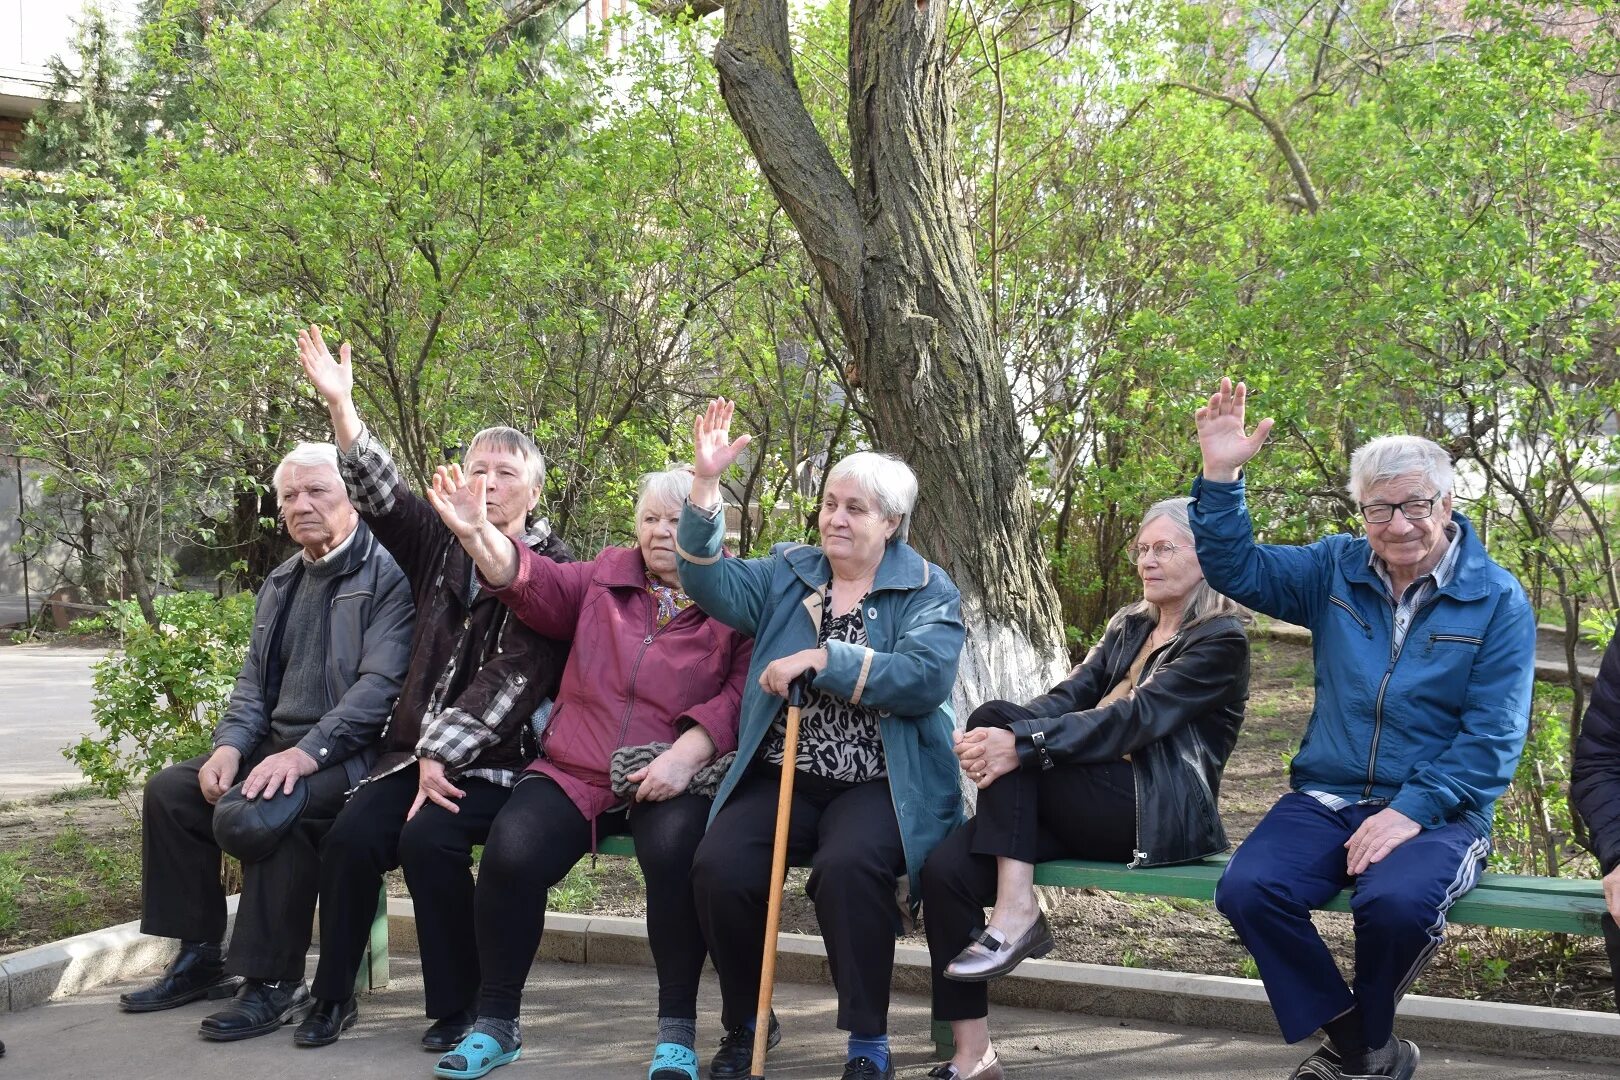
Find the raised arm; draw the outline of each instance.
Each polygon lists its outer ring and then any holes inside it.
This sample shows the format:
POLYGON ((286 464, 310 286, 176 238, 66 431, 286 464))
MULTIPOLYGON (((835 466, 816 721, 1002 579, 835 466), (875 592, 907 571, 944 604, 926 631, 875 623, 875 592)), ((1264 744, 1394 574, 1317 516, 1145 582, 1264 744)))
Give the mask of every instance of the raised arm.
POLYGON ((307 378, 326 404, 332 422, 335 441, 341 453, 347 453, 364 429, 353 402, 353 370, 351 364, 351 347, 347 342, 341 343, 337 357, 331 353, 318 326, 311 323, 308 329, 299 331, 297 338, 299 358, 307 378))

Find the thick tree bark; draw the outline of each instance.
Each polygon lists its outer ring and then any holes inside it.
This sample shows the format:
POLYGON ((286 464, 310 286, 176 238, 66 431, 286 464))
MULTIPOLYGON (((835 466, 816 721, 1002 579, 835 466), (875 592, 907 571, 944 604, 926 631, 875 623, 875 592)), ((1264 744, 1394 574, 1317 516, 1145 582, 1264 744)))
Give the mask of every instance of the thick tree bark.
POLYGON ((727 0, 725 33, 714 55, 727 105, 813 260, 838 317, 882 447, 901 456, 916 470, 921 488, 912 534, 918 547, 947 570, 962 590, 970 634, 956 696, 961 709, 993 696, 1020 698, 1046 686, 1065 669, 1059 605, 1041 550, 1007 378, 991 345, 989 319, 956 188, 950 93, 945 66, 945 6, 937 0, 852 0, 849 69, 853 183, 840 171, 806 111, 793 72, 785 0, 727 0))

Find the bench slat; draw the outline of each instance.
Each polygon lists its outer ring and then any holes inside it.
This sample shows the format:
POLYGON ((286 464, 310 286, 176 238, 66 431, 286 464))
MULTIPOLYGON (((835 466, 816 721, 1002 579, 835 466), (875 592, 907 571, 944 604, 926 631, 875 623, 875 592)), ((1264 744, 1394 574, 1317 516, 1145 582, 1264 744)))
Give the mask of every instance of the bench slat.
MULTIPOLYGON (((1605 909, 1599 882, 1573 879, 1549 879, 1512 875, 1484 874, 1479 885, 1451 909, 1450 922, 1593 936, 1601 935, 1601 917, 1605 909)), ((1061 860, 1037 865, 1036 882, 1043 885, 1098 888, 1113 892, 1210 900, 1226 861, 1225 856, 1182 866, 1129 870, 1121 864, 1076 860, 1061 860)), ((1349 911, 1349 893, 1345 890, 1324 906, 1324 910, 1349 911)))

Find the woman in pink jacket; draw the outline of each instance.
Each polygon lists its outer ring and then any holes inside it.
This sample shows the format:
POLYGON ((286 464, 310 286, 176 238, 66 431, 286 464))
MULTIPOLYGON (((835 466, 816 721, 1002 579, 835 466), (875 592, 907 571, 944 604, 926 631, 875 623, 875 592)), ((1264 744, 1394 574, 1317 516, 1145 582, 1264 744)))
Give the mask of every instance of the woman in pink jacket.
POLYGON ((711 798, 687 791, 698 771, 736 748, 741 692, 752 642, 708 616, 681 592, 676 571, 674 532, 693 479, 686 469, 649 474, 641 479, 636 509, 636 548, 606 547, 594 561, 562 564, 535 555, 487 524, 481 476, 466 482, 454 466, 439 469, 429 498, 478 565, 481 580, 539 634, 573 643, 537 757, 492 825, 479 869, 475 915, 482 983, 478 1022, 465 1041, 440 1060, 434 1075, 457 1079, 480 1077, 520 1056, 520 995, 543 931, 546 893, 603 835, 630 832, 646 880, 649 942, 659 978, 659 1033, 649 1080, 698 1080, 695 1052, 696 994, 706 953, 689 882, 691 858, 704 831, 711 798), (625 777, 637 786, 633 798, 620 798, 610 787, 610 764, 617 748, 669 743, 650 763, 625 777))

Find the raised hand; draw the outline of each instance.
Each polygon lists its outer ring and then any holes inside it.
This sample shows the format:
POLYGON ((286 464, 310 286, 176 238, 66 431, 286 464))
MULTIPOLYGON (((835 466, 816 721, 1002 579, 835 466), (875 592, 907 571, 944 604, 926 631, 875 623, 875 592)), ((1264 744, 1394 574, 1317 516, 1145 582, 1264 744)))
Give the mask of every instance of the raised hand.
POLYGON ((354 384, 352 367, 350 363, 351 348, 347 342, 341 344, 335 359, 325 343, 320 328, 312 323, 307 330, 300 330, 297 336, 299 358, 309 382, 327 403, 340 402, 351 398, 354 384))
POLYGON ((469 481, 463 474, 459 464, 437 467, 426 495, 428 500, 445 524, 459 539, 466 541, 474 539, 487 523, 487 511, 485 501, 485 479, 483 475, 475 476, 469 481))
POLYGON ((715 398, 709 404, 705 412, 697 416, 694 422, 694 477, 703 480, 717 480, 736 460, 752 439, 746 433, 732 440, 729 434, 729 427, 735 408, 735 403, 723 398, 715 398))
POLYGON ((1202 472, 1206 479, 1221 482, 1232 482, 1238 478, 1244 465, 1257 453, 1275 422, 1269 418, 1260 420, 1251 436, 1244 434, 1247 388, 1241 381, 1234 387, 1230 379, 1223 377, 1219 390, 1210 396, 1207 403, 1196 411, 1196 425, 1203 462, 1202 472))

